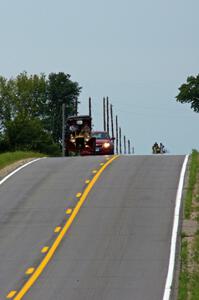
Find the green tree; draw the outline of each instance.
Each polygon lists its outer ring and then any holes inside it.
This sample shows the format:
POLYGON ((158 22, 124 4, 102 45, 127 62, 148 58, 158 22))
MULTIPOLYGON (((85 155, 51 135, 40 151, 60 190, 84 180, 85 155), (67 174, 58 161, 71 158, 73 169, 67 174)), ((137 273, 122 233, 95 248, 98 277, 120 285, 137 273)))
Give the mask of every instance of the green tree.
POLYGON ((15 95, 14 91, 15 89, 15 84, 13 80, 8 80, 1 76, 0 77, 0 130, 4 130, 5 126, 5 122, 9 121, 10 120, 14 117, 14 105, 13 107, 15 95))
POLYGON ((0 149, 5 149, 7 146, 10 150, 19 149, 34 150, 45 149, 46 144, 48 152, 51 144, 51 152, 55 151, 61 139, 61 113, 62 103, 66 103, 66 116, 74 114, 75 108, 75 103, 80 93, 81 89, 77 82, 70 81, 70 75, 62 72, 58 73, 51 73, 47 79, 44 74, 36 75, 29 75, 25 72, 21 72, 16 78, 12 78, 8 80, 1 76, 0 77, 0 149))
POLYGON ((47 108, 46 109, 47 103, 46 105, 47 100, 46 87, 47 83, 44 74, 39 75, 32 75, 28 76, 27 72, 23 72, 14 79, 12 78, 8 80, 0 76, 0 123, 3 130, 5 126, 5 122, 15 119, 18 115, 33 118, 37 117, 41 119, 45 117, 47 108))
POLYGON ((192 76, 191 76, 187 78, 187 82, 181 85, 179 89, 179 93, 176 97, 177 101, 183 103, 189 103, 191 104, 191 108, 196 112, 199 112, 199 73, 196 77, 192 76))
POLYGON ((61 138, 61 131, 62 125, 61 121, 62 111, 62 104, 65 103, 66 105, 66 119, 69 115, 73 115, 75 112, 75 103, 81 91, 81 88, 77 82, 71 81, 70 76, 71 75, 62 72, 58 73, 51 73, 48 78, 47 90, 48 98, 48 117, 46 120, 46 126, 45 128, 52 132, 53 137, 54 141, 59 142, 61 138))
POLYGON ((18 114, 16 118, 7 122, 5 131, 5 135, 4 140, 7 145, 9 150, 14 150, 37 151, 53 155, 57 155, 60 154, 60 146, 54 143, 51 135, 43 129, 42 121, 37 118, 30 118, 30 117, 18 114))
POLYGON ((33 118, 37 117, 42 119, 45 115, 46 111, 47 93, 47 86, 46 79, 44 74, 38 75, 34 74, 29 76, 26 72, 23 72, 18 75, 15 80, 15 89, 14 108, 16 115, 20 114, 28 117, 33 118))

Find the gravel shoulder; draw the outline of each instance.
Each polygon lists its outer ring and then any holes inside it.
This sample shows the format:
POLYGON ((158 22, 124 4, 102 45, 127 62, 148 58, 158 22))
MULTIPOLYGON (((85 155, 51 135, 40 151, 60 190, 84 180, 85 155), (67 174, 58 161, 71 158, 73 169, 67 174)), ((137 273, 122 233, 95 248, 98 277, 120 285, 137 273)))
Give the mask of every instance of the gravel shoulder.
POLYGON ((0 180, 2 179, 10 173, 19 167, 35 159, 36 158, 26 158, 28 159, 23 159, 15 162, 1 169, 0 170, 0 180))

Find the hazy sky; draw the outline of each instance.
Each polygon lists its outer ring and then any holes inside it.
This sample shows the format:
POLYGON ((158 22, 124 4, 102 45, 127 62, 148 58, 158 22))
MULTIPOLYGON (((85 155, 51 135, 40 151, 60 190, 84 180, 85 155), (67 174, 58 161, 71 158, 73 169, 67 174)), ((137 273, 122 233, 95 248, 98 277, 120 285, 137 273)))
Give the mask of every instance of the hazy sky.
POLYGON ((110 100, 114 107, 114 114, 118 113, 123 132, 132 142, 137 154, 150 153, 152 142, 163 142, 172 153, 185 153, 190 152, 192 148, 199 148, 198 130, 199 126, 199 114, 194 113, 188 106, 176 103, 175 98, 178 92, 178 88, 186 79, 190 75, 195 75, 199 73, 199 16, 199 0, 193 0, 73 0, 0 0, 0 74, 8 78, 25 70, 29 73, 46 73, 63 71, 72 75, 71 79, 78 82, 82 87, 80 113, 87 113, 87 105, 88 97, 92 96, 95 129, 102 129, 102 96, 109 96, 110 100))

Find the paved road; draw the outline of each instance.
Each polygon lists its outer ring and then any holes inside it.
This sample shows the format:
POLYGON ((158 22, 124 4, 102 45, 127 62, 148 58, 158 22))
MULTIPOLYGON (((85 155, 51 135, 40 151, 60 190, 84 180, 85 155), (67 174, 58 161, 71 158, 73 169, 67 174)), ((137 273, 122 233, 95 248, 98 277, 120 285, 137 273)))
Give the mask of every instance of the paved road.
MULTIPOLYGON (((180 156, 122 156, 115 160, 104 172, 96 183, 57 251, 45 270, 23 299, 30 300, 119 300, 158 300, 162 299, 168 264, 170 242, 175 199, 179 176, 184 157, 180 156)), ((66 219, 65 210, 69 207, 73 208, 78 202, 77 193, 83 191, 85 187, 85 180, 94 176, 92 172, 104 161, 104 157, 63 158, 44 159, 25 168, 11 178, 0 187, 0 299, 5 299, 7 294, 12 290, 19 290, 31 275, 24 275, 26 270, 30 267, 36 267, 45 255, 40 252, 43 247, 51 245, 57 234, 53 230, 58 225, 62 226, 66 219)))

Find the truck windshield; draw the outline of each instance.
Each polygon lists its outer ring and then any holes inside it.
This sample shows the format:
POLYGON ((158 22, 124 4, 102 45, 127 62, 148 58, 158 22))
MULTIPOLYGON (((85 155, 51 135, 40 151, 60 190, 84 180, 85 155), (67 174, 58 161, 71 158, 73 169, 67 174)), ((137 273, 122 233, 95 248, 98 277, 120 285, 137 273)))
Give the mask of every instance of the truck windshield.
POLYGON ((94 132, 93 134, 92 132, 92 137, 95 137, 97 139, 110 139, 110 137, 108 133, 106 132, 94 132))

